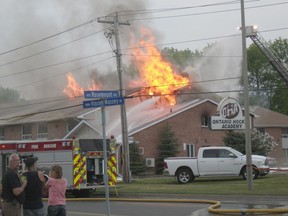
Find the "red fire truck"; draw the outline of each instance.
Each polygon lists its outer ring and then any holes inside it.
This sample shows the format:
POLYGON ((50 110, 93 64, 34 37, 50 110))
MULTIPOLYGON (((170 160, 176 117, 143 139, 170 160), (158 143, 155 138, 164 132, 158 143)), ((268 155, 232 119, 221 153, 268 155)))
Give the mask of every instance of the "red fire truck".
MULTIPOLYGON (((24 159, 30 156, 38 157, 37 165, 39 170, 43 171, 48 177, 49 170, 52 165, 57 164, 61 165, 63 169, 63 175, 67 180, 67 191, 71 191, 74 196, 89 196, 92 191, 98 187, 103 187, 104 183, 103 175, 104 173, 104 164, 103 139, 68 139, 66 140, 32 141, 0 141, 1 165, 1 175, 5 172, 8 162, 9 155, 14 152, 19 154, 21 160, 24 161, 24 159)), ((107 169, 109 186, 116 186, 117 182, 116 160, 116 156, 114 153, 110 154, 110 148, 107 144, 107 169)), ((20 172, 25 170, 25 166, 22 162, 20 172)), ((108 139, 105 143, 109 143, 108 139)))

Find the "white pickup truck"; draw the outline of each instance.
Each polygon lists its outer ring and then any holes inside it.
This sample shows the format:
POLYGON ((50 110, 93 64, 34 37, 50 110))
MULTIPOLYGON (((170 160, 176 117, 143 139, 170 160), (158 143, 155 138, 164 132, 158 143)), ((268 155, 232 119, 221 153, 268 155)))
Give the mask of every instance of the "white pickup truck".
MULTIPOLYGON (((170 157, 164 159, 164 169, 163 174, 165 175, 176 176, 178 182, 182 184, 188 183, 193 181, 195 177, 222 176, 242 176, 245 180, 247 176, 246 167, 246 156, 240 152, 230 147, 221 146, 217 147, 203 147, 199 148, 197 158, 193 157, 170 157)), ((252 155, 253 178, 257 178, 259 175, 262 176, 267 175, 269 172, 268 159, 264 156, 256 155, 252 155)))

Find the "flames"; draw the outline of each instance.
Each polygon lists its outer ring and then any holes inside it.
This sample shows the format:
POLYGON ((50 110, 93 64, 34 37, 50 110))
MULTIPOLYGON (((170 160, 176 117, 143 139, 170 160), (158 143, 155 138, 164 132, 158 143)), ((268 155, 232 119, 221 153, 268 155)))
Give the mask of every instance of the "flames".
POLYGON ((172 64, 164 59, 161 55, 154 42, 155 40, 152 34, 148 29, 142 28, 141 32, 144 39, 139 39, 138 44, 134 42, 133 46, 136 47, 133 52, 136 62, 141 78, 145 83, 147 87, 143 88, 145 93, 151 95, 160 95, 167 99, 170 105, 175 105, 176 101, 174 91, 189 84, 189 79, 176 73, 175 72, 172 64))
MULTIPOLYGON (((84 94, 84 88, 79 85, 76 81, 71 72, 70 72, 66 75, 67 81, 67 86, 63 89, 63 93, 69 97, 69 98, 73 98, 81 96, 85 95, 84 94)), ((93 79, 92 85, 88 87, 88 90, 99 90, 101 87, 101 85, 97 83, 93 79)))
MULTIPOLYGON (((148 95, 154 95, 161 96, 160 100, 163 101, 163 97, 171 106, 176 104, 175 90, 188 85, 190 81, 189 81, 188 77, 182 76, 173 69, 173 65, 162 57, 160 52, 155 45, 153 36, 151 32, 147 29, 143 28, 141 31, 142 39, 141 39, 134 43, 135 39, 132 42, 133 47, 137 47, 133 51, 135 58, 135 63, 139 71, 139 74, 142 81, 140 82, 136 80, 130 82, 138 83, 145 86, 141 92, 141 94, 148 95)), ((75 80, 72 73, 67 73, 67 81, 68 83, 63 92, 72 99, 79 96, 83 96, 84 90, 75 80)), ((93 85, 88 88, 90 90, 97 90, 101 89, 101 85, 99 83, 93 82, 93 85)))

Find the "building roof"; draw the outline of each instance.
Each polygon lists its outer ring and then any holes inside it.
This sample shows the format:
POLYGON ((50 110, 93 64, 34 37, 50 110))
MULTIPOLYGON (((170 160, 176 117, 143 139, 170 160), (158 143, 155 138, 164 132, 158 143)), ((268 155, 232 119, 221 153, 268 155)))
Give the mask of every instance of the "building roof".
MULTIPOLYGON (((125 101, 126 107, 126 113, 127 123, 128 135, 131 136, 135 133, 167 119, 172 117, 200 104, 207 102, 214 103, 217 107, 217 103, 209 99, 196 99, 172 106, 157 106, 156 102, 159 97, 153 97, 141 102, 139 98, 128 99, 125 101)), ((122 139, 121 122, 121 114, 119 106, 114 106, 110 107, 105 107, 105 123, 106 137, 113 135, 119 143, 122 139)), ((77 117, 85 119, 81 124, 88 124, 96 131, 102 131, 102 123, 101 119, 103 118, 101 109, 95 109, 82 115, 77 117)), ((72 131, 66 136, 68 137, 76 131, 72 131)))
POLYGON ((254 127, 258 128, 265 127, 280 127, 278 128, 288 127, 288 116, 285 115, 277 112, 266 109, 262 107, 256 106, 252 106, 251 108, 250 106, 250 111, 254 113, 255 115, 254 123, 254 127))
MULTIPOLYGON (((63 97, 52 98, 28 101, 22 101, 18 103, 2 105, 0 107, 0 125, 14 125, 37 122, 47 122, 62 119, 77 118, 82 121, 65 137, 68 137, 78 131, 83 130, 83 127, 89 127, 98 135, 102 133, 103 125, 102 127, 103 111, 99 108, 83 109, 82 103, 85 99, 82 97, 71 99, 63 97)), ((210 102, 217 105, 222 98, 214 94, 206 94, 202 95, 196 93, 202 91, 197 86, 192 89, 181 89, 181 94, 177 96, 177 104, 173 106, 158 104, 161 103, 160 97, 143 97, 137 96, 125 99, 125 104, 128 130, 128 134, 132 135, 144 129, 174 116, 194 107, 206 102, 210 102), (188 93, 193 91, 193 95, 188 93)), ((288 127, 288 116, 259 107, 251 107, 251 110, 255 115, 254 127, 288 127)), ((120 106, 109 106, 104 108, 105 118, 105 128, 107 137, 113 134, 117 140, 121 140, 121 111, 120 106)))
MULTIPOLYGON (((101 108, 97 108, 83 109, 82 104, 85 99, 83 97, 79 97, 72 99, 65 97, 60 97, 56 98, 49 98, 27 101, 21 101, 17 103, 2 105, 0 107, 0 125, 16 125, 37 122, 47 122, 62 119, 77 118, 81 120, 79 124, 68 134, 65 136, 67 137, 81 130, 85 127, 91 128, 97 134, 102 133, 102 119, 103 117, 101 108)), ((128 133, 133 134, 158 122, 162 121, 190 108, 206 101, 209 101, 216 104, 218 103, 201 95, 194 94, 196 92, 200 92, 199 88, 195 86, 194 88, 186 89, 184 88, 180 90, 183 94, 177 96, 177 105, 171 106, 166 103, 159 97, 133 95, 131 98, 125 99, 128 133), (191 94, 188 92, 194 92, 191 94)), ((105 121, 106 133, 108 137, 112 134, 117 138, 117 136, 121 136, 121 111, 120 106, 109 106, 105 108, 105 121)))
POLYGON ((13 125, 29 123, 34 122, 39 122, 43 121, 44 122, 57 120, 61 119, 65 119, 78 116, 79 115, 86 112, 82 107, 83 98, 81 97, 73 99, 73 100, 66 97, 61 97, 57 98, 48 98, 35 100, 25 101, 21 101, 17 103, 13 103, 2 105, 0 107, 0 125, 13 125))
MULTIPOLYGON (((131 98, 125 100, 128 136, 132 136, 135 133, 167 119, 200 104, 208 101, 217 105, 223 98, 213 93, 208 93, 200 86, 195 85, 192 87, 182 88, 177 91, 176 98, 177 104, 173 106, 168 105, 165 99, 155 96, 154 97, 138 95, 138 92, 134 93, 131 98), (204 90, 207 94, 201 94, 204 90)), ((105 107, 106 117, 106 136, 114 135, 114 136, 118 142, 122 142, 121 119, 121 111, 119 106, 105 107)), ((94 130, 102 131, 101 118, 101 109, 96 109, 79 116, 78 117, 83 119, 93 126, 94 130)))

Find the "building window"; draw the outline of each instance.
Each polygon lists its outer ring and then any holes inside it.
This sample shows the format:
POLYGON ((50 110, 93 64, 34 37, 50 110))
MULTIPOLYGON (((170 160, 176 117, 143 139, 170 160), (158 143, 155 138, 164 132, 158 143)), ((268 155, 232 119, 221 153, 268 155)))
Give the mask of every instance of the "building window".
POLYGON ((142 155, 144 154, 144 147, 139 147, 139 154, 142 155))
POLYGON ((47 139, 48 137, 48 127, 47 123, 38 123, 37 126, 37 138, 40 139, 47 139))
POLYGON ((190 157, 195 157, 195 149, 194 144, 186 144, 186 148, 187 156, 190 157))
POLYGON ((209 121, 209 116, 205 115, 204 114, 201 118, 201 126, 204 127, 208 127, 209 121))
POLYGON ((288 128, 282 128, 282 138, 288 138, 288 128))
POLYGON ((32 138, 32 124, 26 124, 22 125, 22 140, 31 140, 32 138))
POLYGON ((4 131, 4 127, 0 127, 0 140, 5 140, 4 131))

